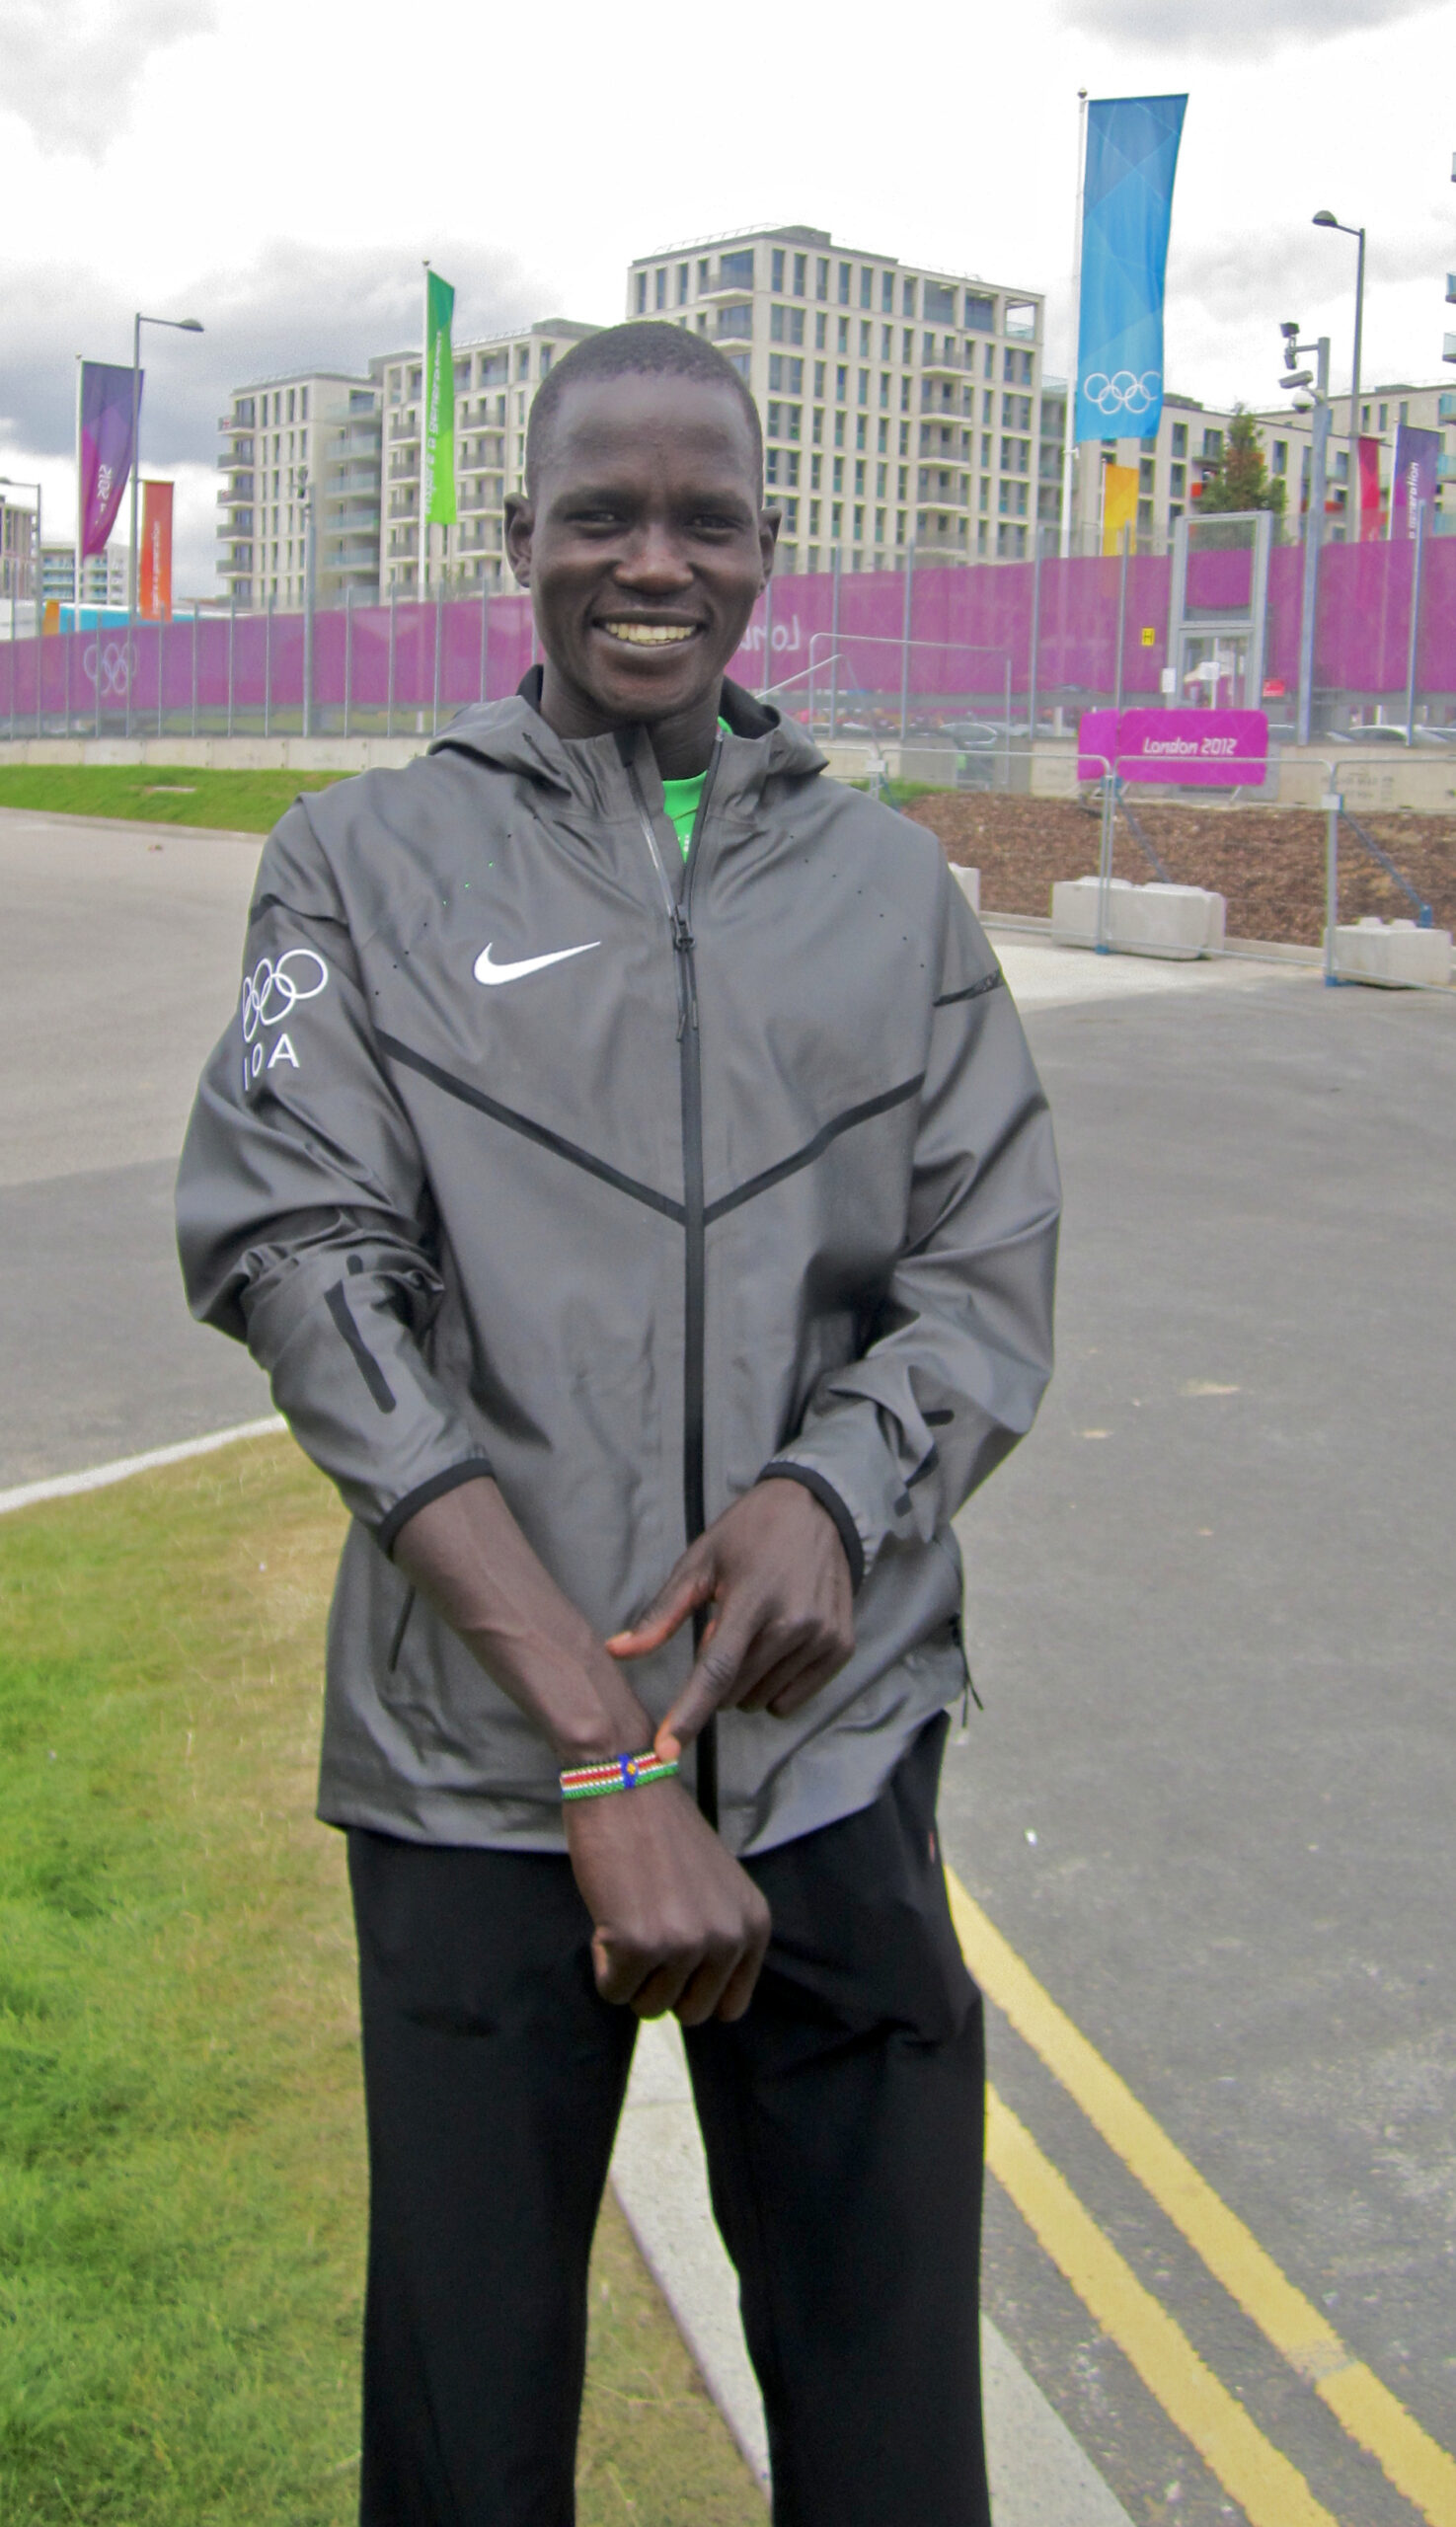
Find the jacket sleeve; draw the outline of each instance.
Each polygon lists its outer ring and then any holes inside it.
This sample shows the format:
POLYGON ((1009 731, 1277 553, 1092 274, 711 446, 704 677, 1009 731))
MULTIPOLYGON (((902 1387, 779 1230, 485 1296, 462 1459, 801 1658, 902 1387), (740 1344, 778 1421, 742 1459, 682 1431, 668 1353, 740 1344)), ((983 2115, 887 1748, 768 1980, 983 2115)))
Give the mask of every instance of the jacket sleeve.
POLYGON ((861 1356, 820 1379, 796 1436, 763 1471, 804 1482, 836 1519, 857 1585, 888 1540, 929 1540, 1030 1428, 1051 1371, 1053 1283, 1060 1197, 1050 1116, 1017 1014, 983 932, 947 869, 942 901, 944 941, 919 1115, 904 1246, 861 1356))
POLYGON ((410 1514, 455 1484, 492 1470, 478 1440, 430 1363, 428 1335, 443 1289, 422 1158, 408 1118, 378 1061, 355 945, 327 860, 300 801, 266 844, 250 916, 239 1009, 203 1072, 185 1143, 178 1183, 179 1250, 192 1313, 243 1341, 269 1376, 274 1401, 302 1445, 387 1551, 410 1514))

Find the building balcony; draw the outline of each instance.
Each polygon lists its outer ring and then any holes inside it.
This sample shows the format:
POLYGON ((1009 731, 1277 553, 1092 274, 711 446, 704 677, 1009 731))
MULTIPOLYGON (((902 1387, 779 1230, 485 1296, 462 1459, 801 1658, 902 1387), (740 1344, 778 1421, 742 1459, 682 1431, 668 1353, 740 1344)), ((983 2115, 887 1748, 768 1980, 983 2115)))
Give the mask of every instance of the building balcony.
POLYGON ((231 552, 220 554, 217 564, 218 574, 224 577, 250 576, 253 570, 253 554, 251 545, 234 548, 231 552))
POLYGON ((254 441, 252 435, 245 435, 235 439, 231 447, 219 451, 215 463, 217 468, 225 469, 240 465, 250 465, 254 460, 254 441))
POLYGON ((922 374, 927 377, 958 376, 965 373, 965 364, 956 353, 953 346, 950 351, 943 349, 929 357, 923 358, 920 364, 922 374))
POLYGON ((421 470, 418 453, 412 458, 392 457, 387 470, 387 479, 391 482, 419 482, 421 470))
POLYGON ((251 506, 232 509, 225 518, 219 520, 218 533, 222 535, 252 535, 255 527, 255 512, 251 506))
POLYGON ((251 474, 235 475, 230 484, 219 489, 214 504, 221 507, 229 506, 238 499, 251 500, 255 496, 255 475, 251 474))
POLYGON ((387 435, 391 444, 414 441, 418 443, 421 435, 418 413, 413 412, 402 412, 391 415, 387 435))

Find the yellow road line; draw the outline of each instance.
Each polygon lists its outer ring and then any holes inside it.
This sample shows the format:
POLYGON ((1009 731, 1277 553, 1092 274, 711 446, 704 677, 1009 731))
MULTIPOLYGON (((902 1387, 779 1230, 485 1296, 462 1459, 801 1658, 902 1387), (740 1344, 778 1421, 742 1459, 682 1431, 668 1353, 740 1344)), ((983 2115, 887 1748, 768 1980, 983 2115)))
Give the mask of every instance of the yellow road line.
POLYGON ((1296 2288, 1049 1995, 953 1873, 947 1872, 953 1914, 966 1963, 982 1988, 1061 2083, 1105 2140, 1184 2235, 1214 2276, 1294 2369, 1312 2385, 1351 2438, 1372 2456, 1393 2485, 1433 2527, 1456 2527, 1456 2462, 1417 2421, 1366 2364, 1355 2359, 1321 2311, 1296 2288))
POLYGON ((1160 2405, 1246 2515, 1251 2527, 1338 2527, 1331 2513, 1315 2498, 1301 2473, 1267 2438, 1195 2351, 1178 2324, 1140 2282, 1020 2121, 992 2090, 988 2091, 987 2163, 1050 2257, 1109 2337, 1117 2344, 1160 2405))

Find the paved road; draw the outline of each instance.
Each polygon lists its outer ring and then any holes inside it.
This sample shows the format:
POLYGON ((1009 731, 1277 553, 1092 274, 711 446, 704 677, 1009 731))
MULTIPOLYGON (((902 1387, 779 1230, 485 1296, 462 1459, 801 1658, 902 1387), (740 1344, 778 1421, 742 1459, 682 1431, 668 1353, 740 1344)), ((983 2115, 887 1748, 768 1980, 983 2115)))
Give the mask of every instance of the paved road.
MULTIPOLYGON (((1068 1188, 1058 1374, 1037 1432, 967 1513, 968 1634, 985 1711, 950 1758, 943 1822, 950 1859, 1014 1949, 1284 2271, 1435 2440, 1456 2447, 1456 1852, 1446 1570, 1455 1370, 1447 1323, 1456 1188, 1456 1012, 1448 1003, 1321 988, 1317 978, 1268 968, 1158 969, 1002 942, 1056 1112, 1068 1188)), ((255 1417, 268 1405, 252 1366, 184 1315, 171 1251, 170 1179, 195 1067, 234 1005, 240 924, 256 855, 240 842, 92 833, 6 816, 0 834, 0 1487, 255 1417)), ((1221 2288, 1019 2033, 992 2013, 996 2088, 1188 2341, 1342 2527, 1395 2527, 1423 2513, 1401 2498, 1221 2288)), ((993 2182, 988 2220, 988 2308, 1137 2522, 1238 2518, 1290 2527, 1289 2502, 1235 2503, 993 2182)))
MULTIPOLYGON (((1300 977, 1246 994, 1185 993, 1031 1013, 1030 1028, 1056 1116, 1067 1186, 1057 1374, 1035 1434, 963 1516, 969 1645, 986 1711, 952 1756, 943 1822, 950 1857, 1014 1947, 1295 2282, 1435 2437, 1456 2450, 1456 1752, 1449 1582, 1456 1361, 1450 1328, 1456 1230, 1456 1008, 1442 1002, 1314 986, 1300 977)), ((992 2076, 1111 2237, 1345 2527, 1376 2527, 1417 2517, 1214 2284, 1026 2046, 997 2026, 992 2076)), ((1226 2518, 1225 2496, 992 2188, 989 2308, 1138 2520, 1226 2518)))
POLYGON ((0 812, 0 1490, 256 1417, 270 1409, 265 1381, 244 1353, 190 1321, 182 1297, 173 1245, 172 1181, 198 1070, 236 1004, 242 930, 260 844, 222 836, 199 839, 146 826, 120 830, 0 812))

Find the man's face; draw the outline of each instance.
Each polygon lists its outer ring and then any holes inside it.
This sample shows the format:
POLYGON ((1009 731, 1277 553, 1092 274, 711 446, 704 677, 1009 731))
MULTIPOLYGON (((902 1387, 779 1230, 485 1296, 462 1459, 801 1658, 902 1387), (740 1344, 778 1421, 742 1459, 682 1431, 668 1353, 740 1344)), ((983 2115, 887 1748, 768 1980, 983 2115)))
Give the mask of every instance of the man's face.
POLYGON ((771 569, 778 516, 761 511, 756 454, 748 419, 732 388, 681 375, 628 375, 570 387, 554 417, 533 498, 508 502, 507 541, 517 577, 530 587, 539 638, 574 717, 600 727, 671 719, 713 700, 771 569))

